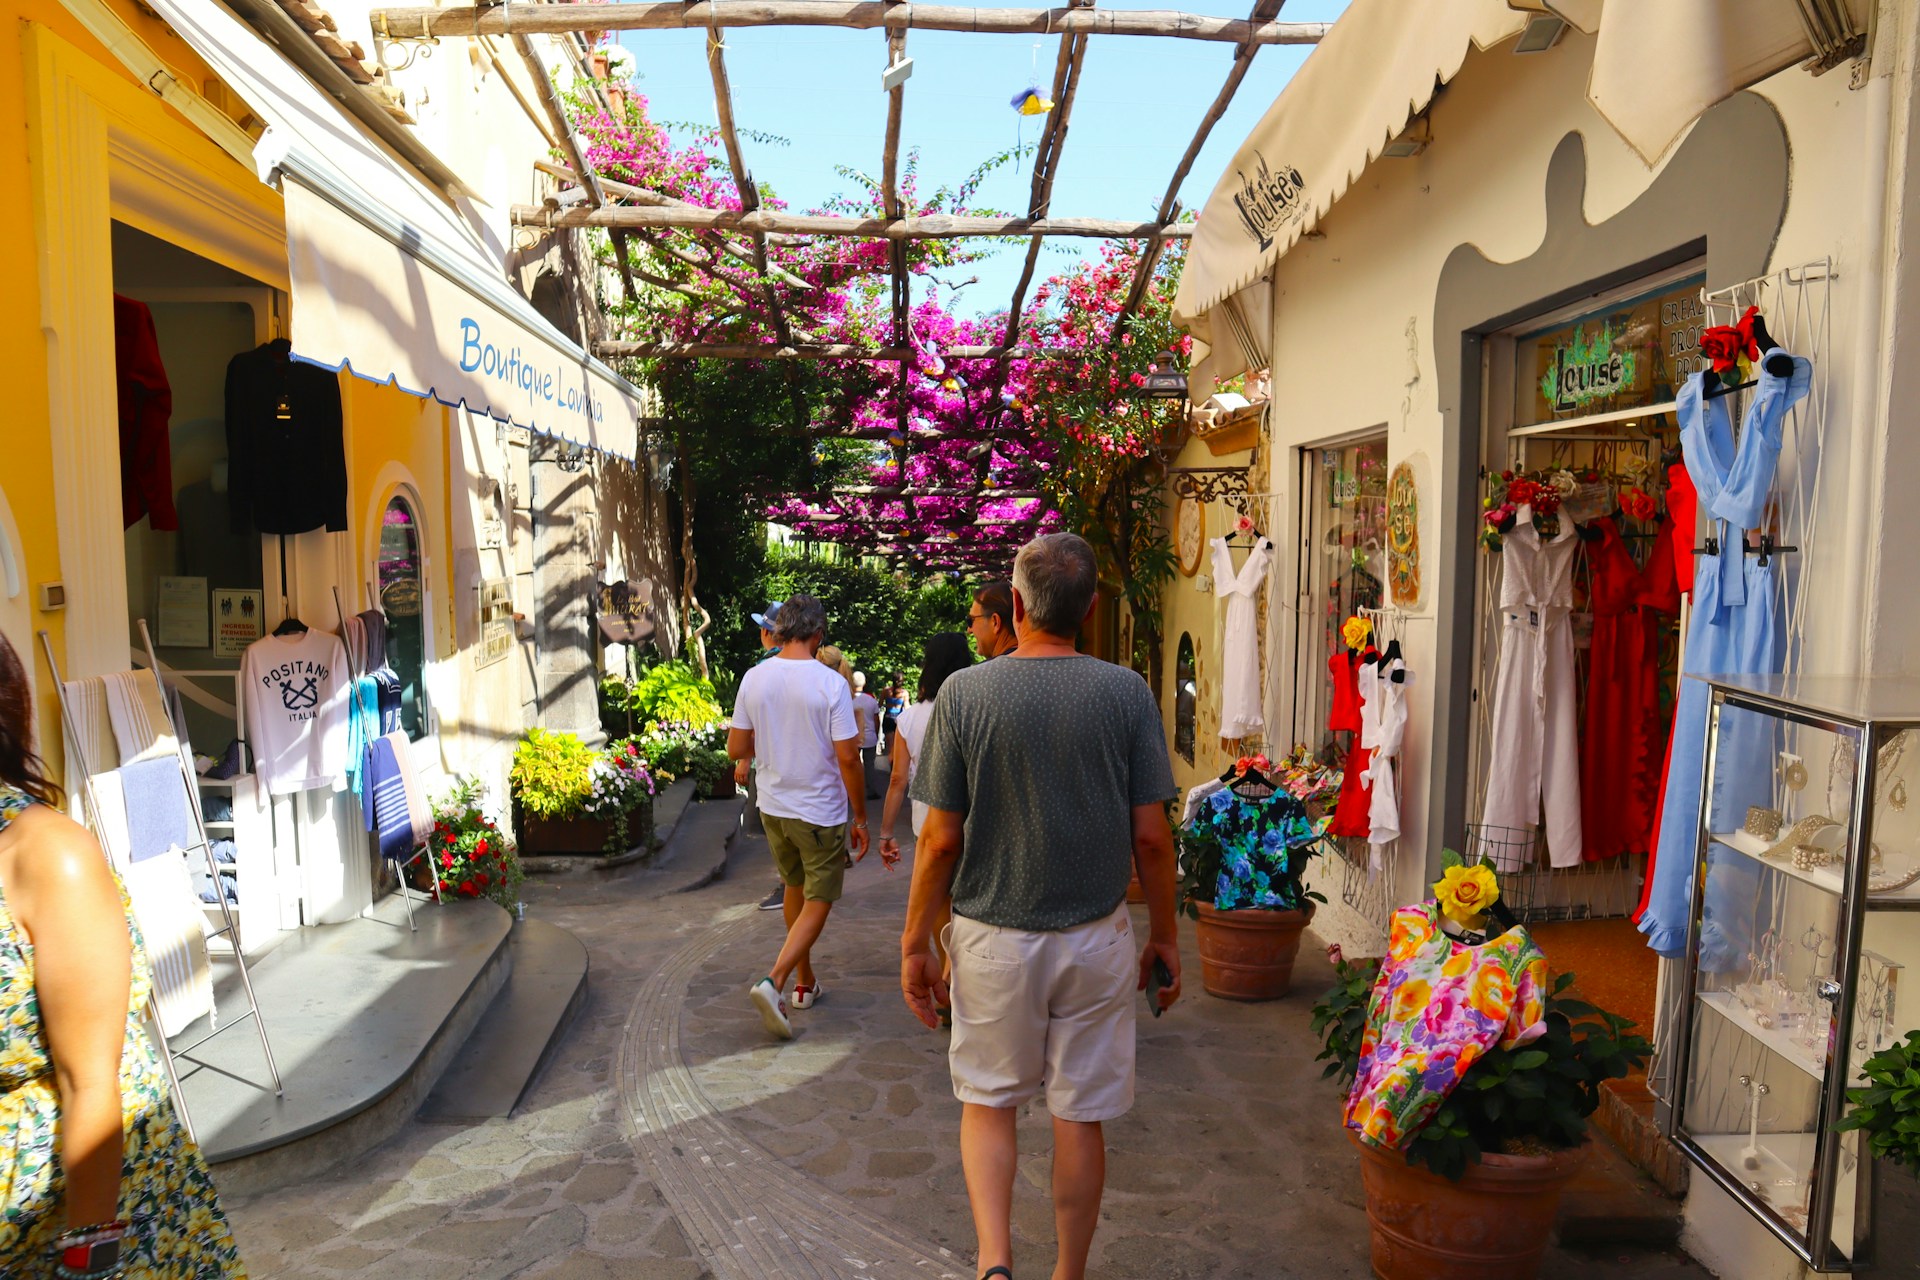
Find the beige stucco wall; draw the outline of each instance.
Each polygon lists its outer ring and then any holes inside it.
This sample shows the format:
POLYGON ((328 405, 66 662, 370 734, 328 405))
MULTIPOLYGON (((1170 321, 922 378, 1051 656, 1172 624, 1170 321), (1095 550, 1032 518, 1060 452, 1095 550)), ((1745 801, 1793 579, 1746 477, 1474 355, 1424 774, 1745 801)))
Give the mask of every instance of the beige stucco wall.
MULTIPOLYGON (((1452 438, 1478 459, 1480 423, 1451 421, 1442 410, 1443 361, 1460 360, 1461 333, 1434 333, 1436 298, 1449 259, 1466 245, 1493 263, 1516 263, 1538 254, 1550 231, 1545 186, 1550 158, 1572 132, 1584 147, 1583 221, 1598 226, 1630 209, 1658 178, 1589 107, 1584 96, 1592 43, 1574 33, 1548 54, 1475 53, 1432 108, 1432 145, 1419 157, 1374 163, 1319 227, 1274 267, 1272 474, 1277 527, 1292 528, 1299 515, 1293 449, 1373 429, 1387 430, 1390 466, 1411 459, 1420 475, 1424 598, 1399 629, 1415 682, 1403 773, 1403 836, 1390 871, 1389 902, 1423 897, 1436 854, 1462 832, 1442 829, 1434 702, 1448 673, 1435 670, 1448 606, 1436 593, 1442 561, 1458 553, 1457 512, 1443 511, 1435 469, 1452 438)), ((1907 673, 1920 658, 1913 649, 1920 594, 1892 586, 1912 579, 1913 503, 1900 499, 1903 445, 1883 424, 1900 401, 1895 372, 1915 326, 1904 324, 1906 289, 1882 288, 1881 208, 1894 210, 1887 241, 1896 252, 1903 242, 1903 161, 1910 144, 1912 34, 1883 25, 1880 71, 1898 88, 1841 70, 1819 78, 1791 69, 1755 89, 1778 114, 1789 152, 1787 208, 1764 269, 1773 270, 1831 257, 1836 271, 1822 353, 1826 429, 1820 450, 1789 440, 1781 475, 1807 467, 1820 503, 1818 533, 1801 551, 1806 597, 1803 671, 1907 673), (1877 160, 1890 107, 1894 184, 1877 160)), ((1796 1260, 1721 1194, 1696 1177, 1689 1207, 1688 1247, 1720 1274, 1783 1278, 1800 1275, 1796 1260)), ((1341 905, 1337 868, 1323 864, 1315 883, 1331 900, 1313 927, 1323 938, 1377 953, 1383 942, 1377 926, 1341 905)), ((1283 592, 1271 602, 1272 668, 1291 672, 1291 629, 1280 624, 1283 592)), ((1269 723, 1288 723, 1293 695, 1288 679, 1269 680, 1269 723)), ((1573 288, 1596 274, 1581 261, 1567 261, 1557 288, 1573 288)), ((1293 581, 1297 549, 1283 541, 1275 576, 1293 581)), ((1731 205, 1746 196, 1735 183, 1717 194, 1731 205)), ((1682 234, 1671 244, 1647 243, 1648 257, 1686 243, 1682 234)))

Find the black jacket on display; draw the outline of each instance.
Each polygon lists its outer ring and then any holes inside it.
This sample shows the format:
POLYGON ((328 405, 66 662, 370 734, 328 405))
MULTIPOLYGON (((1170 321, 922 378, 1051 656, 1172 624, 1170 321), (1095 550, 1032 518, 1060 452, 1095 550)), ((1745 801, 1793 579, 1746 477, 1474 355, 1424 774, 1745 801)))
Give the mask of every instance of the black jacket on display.
POLYGON ((226 378, 226 433, 229 457, 229 511, 233 531, 296 534, 324 526, 329 532, 347 530, 347 491, 341 392, 336 372, 290 359, 288 341, 277 339, 231 359, 226 378))

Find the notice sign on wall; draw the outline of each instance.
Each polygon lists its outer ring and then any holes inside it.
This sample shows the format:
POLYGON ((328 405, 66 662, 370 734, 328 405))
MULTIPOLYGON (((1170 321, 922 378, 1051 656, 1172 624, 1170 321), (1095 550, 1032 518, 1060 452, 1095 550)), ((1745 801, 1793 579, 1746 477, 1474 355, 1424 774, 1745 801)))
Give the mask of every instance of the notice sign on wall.
POLYGON ((205 649, 208 645, 208 583, 205 577, 177 576, 160 576, 158 581, 157 622, 157 645, 164 648, 205 649))
POLYGON ((255 589, 218 588, 212 594, 213 647, 216 658, 238 657, 263 634, 264 600, 262 591, 255 589))
POLYGON ((479 587, 480 642, 474 661, 476 667, 488 666, 507 657, 514 649, 515 637, 510 582, 505 578, 484 580, 479 587))

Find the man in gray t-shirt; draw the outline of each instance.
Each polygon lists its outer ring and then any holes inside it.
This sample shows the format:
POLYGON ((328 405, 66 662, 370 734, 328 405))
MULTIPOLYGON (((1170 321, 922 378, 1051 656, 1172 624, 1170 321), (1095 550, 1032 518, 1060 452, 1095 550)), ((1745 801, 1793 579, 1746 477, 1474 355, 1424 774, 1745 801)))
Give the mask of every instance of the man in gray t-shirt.
POLYGON ((1105 1181, 1103 1123, 1130 1110, 1134 1088, 1135 1012, 1132 996, 1163 965, 1162 1009, 1180 994, 1173 847, 1164 804, 1176 794, 1158 708, 1138 674, 1075 652, 1074 635, 1095 604, 1095 562, 1090 545, 1073 534, 1054 534, 1027 544, 1016 559, 1013 586, 1017 651, 950 677, 937 699, 910 795, 931 807, 918 842, 902 955, 902 986, 909 1008, 932 1028, 936 1002, 953 1006, 950 1072, 963 1107, 961 1145, 985 1275, 1003 1275, 1010 1264, 1010 1205, 1018 1107, 1044 1087, 1055 1130, 1054 1186, 1060 1278, 1083 1275, 1105 1181), (1135 867, 1147 898, 1151 937, 1136 959, 1125 894, 1135 867), (949 911, 950 992, 931 935, 949 911))

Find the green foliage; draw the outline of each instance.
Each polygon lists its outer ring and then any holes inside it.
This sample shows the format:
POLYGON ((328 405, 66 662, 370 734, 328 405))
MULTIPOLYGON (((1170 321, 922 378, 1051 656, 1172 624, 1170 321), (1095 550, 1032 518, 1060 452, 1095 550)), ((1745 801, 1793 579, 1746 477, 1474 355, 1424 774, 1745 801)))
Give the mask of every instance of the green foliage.
POLYGON ((1314 1060, 1328 1060, 1322 1078, 1336 1077, 1343 1087, 1349 1085, 1357 1072, 1371 994, 1381 966, 1377 958, 1350 962, 1338 957, 1334 962, 1336 982, 1313 1007, 1312 1031, 1322 1039, 1324 1047, 1314 1060))
MULTIPOLYGON (((1486 1152, 1506 1153, 1574 1147, 1586 1138, 1588 1119, 1599 1105, 1603 1083, 1644 1067, 1652 1050, 1648 1040, 1632 1032, 1633 1022, 1565 995, 1576 979, 1571 972, 1557 976, 1545 1005, 1546 1034, 1514 1049, 1494 1048, 1472 1064, 1443 1104, 1411 1138, 1406 1153, 1409 1164, 1424 1164, 1438 1175, 1457 1181, 1486 1152)), ((1368 1001, 1378 969, 1377 960, 1335 965, 1339 981, 1314 1006, 1314 1028, 1325 1044, 1317 1059, 1331 1059, 1325 1074, 1349 1082, 1357 1072, 1368 1001)))
POLYGON ((687 770, 695 780, 695 794, 697 799, 711 799, 731 786, 734 778, 734 764, 723 748, 701 748, 691 752, 687 770))
POLYGON ((1866 1084, 1848 1091, 1847 1098, 1854 1108, 1836 1127, 1842 1131, 1859 1131, 1867 1135, 1868 1148, 1874 1158, 1889 1161, 1920 1174, 1920 1030, 1910 1031, 1905 1040, 1878 1052, 1866 1061, 1861 1072, 1866 1084))
MULTIPOLYGON (((759 590, 765 604, 801 591, 820 599, 828 615, 828 641, 840 648, 858 668, 868 673, 870 691, 877 691, 885 675, 917 673, 926 640, 940 631, 964 631, 971 600, 967 585, 954 578, 938 576, 917 579, 881 568, 872 562, 809 556, 776 548, 769 553, 759 590)), ((758 632, 744 612, 734 626, 751 638, 747 666, 758 657, 758 632)))
POLYGON ((591 786, 590 769, 598 754, 574 734, 537 728, 532 728, 516 748, 509 776, 515 800, 528 816, 543 819, 563 820, 582 816, 589 799, 591 786))
POLYGON ((681 724, 697 731, 721 723, 726 716, 711 681, 702 678, 689 662, 675 659, 652 664, 633 682, 614 675, 603 679, 600 688, 604 725, 610 716, 625 718, 621 733, 631 733, 632 726, 656 722, 681 724))

